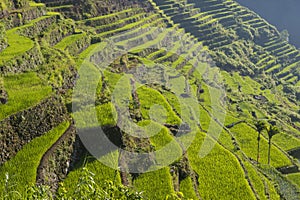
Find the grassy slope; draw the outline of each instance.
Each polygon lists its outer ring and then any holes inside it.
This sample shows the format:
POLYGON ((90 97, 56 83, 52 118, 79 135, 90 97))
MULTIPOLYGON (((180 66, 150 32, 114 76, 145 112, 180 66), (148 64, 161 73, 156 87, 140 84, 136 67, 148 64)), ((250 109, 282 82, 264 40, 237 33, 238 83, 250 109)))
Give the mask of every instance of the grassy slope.
POLYGON ((149 199, 163 200, 166 196, 171 194, 175 192, 174 191, 172 183, 172 179, 168 167, 165 167, 165 168, 155 171, 142 174, 134 181, 133 185, 140 191, 144 191, 143 196, 144 196, 149 199))
POLYGON ((71 44, 77 40, 83 37, 84 37, 85 34, 83 33, 79 34, 76 34, 68 36, 63 39, 53 47, 57 48, 61 50, 64 50, 71 44))
MULTIPOLYGON (((205 199, 218 198, 227 199, 234 198, 238 199, 249 195, 249 199, 254 197, 245 179, 241 168, 235 157, 228 151, 219 145, 216 145, 212 152, 206 157, 202 159, 197 157, 199 148, 201 146, 204 135, 199 133, 191 148, 189 150, 189 156, 192 161, 193 168, 201 175, 199 179, 201 196, 205 199)), ((173 193, 173 189, 170 174, 167 167, 156 172, 142 174, 134 183, 135 187, 146 191, 144 195, 157 200, 157 193, 162 196, 173 193), (154 185, 148 183, 150 182, 154 181, 154 185)), ((138 91, 142 107, 142 114, 145 119, 149 119, 149 108, 154 104, 162 105, 167 111, 167 116, 168 123, 178 124, 180 120, 172 110, 172 106, 177 111, 178 103, 173 98, 171 94, 164 95, 165 99, 158 91, 150 88, 142 87, 138 91)), ((237 137, 242 146, 242 150, 246 152, 248 156, 255 157, 256 135, 249 127, 245 129, 236 127, 237 137)), ((87 165, 98 177, 96 181, 100 183, 106 179, 120 181, 118 174, 97 161, 90 161, 87 165)), ((109 103, 97 107, 98 121, 103 125, 114 125, 116 121, 112 120, 112 115, 115 115, 115 110, 111 111, 112 105, 109 103)), ((230 79, 230 84, 237 93, 237 83, 241 84, 243 93, 249 95, 259 91, 252 87, 254 85, 249 78, 244 80, 235 73, 233 77, 227 78, 230 79)), ((248 169, 250 178, 261 199, 266 199, 262 189, 263 182, 255 171, 250 165, 246 165, 248 169)), ((157 148, 161 148, 173 138, 166 129, 165 129, 150 139, 151 143, 155 144, 157 148)), ((287 143, 291 138, 285 135, 274 138, 274 142, 278 144, 286 150, 299 144, 294 137, 291 143, 287 143)), ((286 165, 289 162, 283 154, 275 148, 271 150, 273 151, 272 162, 276 166, 286 165)), ((210 116, 203 109, 200 117, 202 129, 207 130, 210 123, 215 126, 219 126, 215 122, 211 122, 210 116)), ((190 195, 191 199, 196 197, 191 190, 191 180, 188 178, 181 183, 180 188, 183 193, 190 195)), ((108 77, 108 84, 111 90, 122 75, 105 72, 105 76, 108 77)), ((231 140, 228 134, 223 131, 219 141, 229 149, 233 148, 231 140)), ((32 48, 33 42, 20 36, 16 42, 20 42, 23 38, 25 42, 22 49, 16 53, 18 55, 32 48)), ((68 187, 77 187, 73 183, 78 177, 76 170, 71 172, 65 183, 68 187)), ((80 35, 67 37, 55 47, 64 50, 66 46, 80 35)), ((16 55, 8 48, 4 59, 11 58, 16 55)), ((254 110, 248 103, 243 103, 241 107, 246 110, 254 110)), ((273 187, 272 192, 271 199, 275 199, 276 195, 273 187)), ((35 91, 34 83, 30 88, 35 92, 42 91, 42 89, 35 91)), ((268 94, 267 98, 274 99, 274 95, 268 94)), ((265 152, 266 141, 263 141, 263 151, 265 152)), ((27 103, 22 107, 27 107, 35 103, 27 103)), ((80 56, 78 63, 82 60, 85 56, 80 56)), ((206 104, 210 101, 206 94, 206 104)), ((162 113, 161 110, 157 110, 158 115, 162 113)), ((84 121, 88 118, 88 115, 81 120, 84 121)), ((93 46, 91 46, 85 53, 90 51, 93 46)), ((30 89, 26 94, 32 94, 30 89)), ((8 34, 16 34, 14 31, 8 34)), ((262 112, 259 116, 265 116, 262 112)), ((262 161, 265 162, 265 155, 262 161)), ((17 101, 15 105, 22 101, 17 101)), ((11 108, 16 106, 12 104, 11 108)), ((85 127, 84 123, 81 127, 85 127)), ((19 36, 13 35, 17 38, 19 36)), ((7 90, 10 90, 8 86, 7 90)))
MULTIPOLYGON (((241 90, 245 90, 245 93, 248 94, 253 94, 255 90, 248 86, 253 83, 251 81, 247 79, 246 81, 242 81, 241 78, 238 77, 236 73, 234 77, 236 79, 235 82, 239 82, 238 81, 243 83, 242 86, 243 89, 241 90)), ((225 136, 227 134, 224 134, 224 138, 223 140, 226 142, 227 140, 227 145, 230 146, 230 138, 227 136, 225 136)), ((150 101, 149 103, 149 99, 148 102, 144 102, 143 104, 149 108, 151 106, 147 105, 152 103, 150 101)), ((207 117, 203 119, 207 121, 207 120, 211 117, 207 116, 209 117, 207 117)), ((174 103, 173 101, 174 107, 176 107, 176 102, 174 103)), ((147 114, 145 115, 144 113, 144 116, 147 116, 147 114)), ((116 81, 112 81, 110 82, 114 82, 116 81)), ((170 104, 172 104, 171 101, 170 104)), ((255 179, 255 178, 256 177, 252 178, 255 179)), ((205 122, 208 123, 210 122, 205 122)), ((170 94, 169 96, 171 96, 170 94)), ((150 98, 146 98, 148 99, 150 98)), ((158 136, 157 138, 159 138, 158 136)))
POLYGON ((19 35, 16 31, 20 28, 13 28, 15 29, 8 30, 6 33, 8 41, 9 46, 4 50, 0 53, 0 65, 5 63, 6 62, 19 55, 21 55, 27 51, 34 47, 34 42, 30 39, 24 36, 19 35))
POLYGON ((116 113, 115 108, 112 104, 113 103, 107 103, 94 107, 96 108, 89 107, 85 107, 82 111, 73 113, 74 116, 76 120, 76 126, 79 128, 90 128, 100 126, 98 125, 104 126, 108 125, 112 126, 116 125, 117 117, 116 113), (93 113, 95 113, 96 114, 95 119, 93 119, 93 113))
MULTIPOLYGON (((102 185, 103 185, 105 180, 109 180, 119 184, 121 183, 121 180, 119 172, 105 165, 101 162, 91 157, 90 160, 87 156, 85 161, 84 166, 88 168, 95 176, 94 179, 97 184, 102 185)), ((67 192, 67 194, 72 195, 76 190, 77 185, 79 178, 80 180, 81 171, 80 167, 83 167, 81 166, 77 166, 79 167, 69 173, 66 179, 64 180, 63 185, 67 192)), ((119 153, 116 151, 105 155, 103 159, 108 159, 117 169, 118 165, 118 157, 119 153)))
POLYGON ((43 155, 55 142, 64 132, 69 126, 69 122, 63 122, 57 127, 40 137, 34 139, 29 143, 22 148, 22 150, 17 153, 17 155, 0 167, 0 185, 1 189, 0 190, 0 196, 6 195, 1 192, 5 192, 5 188, 9 192, 15 191, 19 191, 23 195, 26 186, 33 184, 35 185, 37 168, 43 155), (9 179, 8 182, 8 187, 6 188, 5 187, 6 174, 8 174, 9 179))
POLYGON ((194 141, 191 146, 188 150, 188 156, 190 160, 192 167, 199 175, 199 188, 200 194, 203 199, 243 199, 245 196, 249 199, 255 199, 253 194, 246 180, 242 169, 238 161, 230 152, 226 150, 222 147, 220 145, 216 144, 210 153, 206 157, 202 158, 198 156, 200 148, 206 135, 202 133, 198 133, 194 141))
POLYGON ((300 173, 294 173, 296 174, 291 174, 287 175, 288 179, 292 181, 292 182, 300 187, 300 173))
MULTIPOLYGON (((243 123, 237 125, 230 129, 234 134, 238 141, 242 149, 246 154, 249 157, 256 160, 257 152, 256 148, 257 144, 257 132, 253 129, 247 125, 243 123)), ((291 161, 277 148, 273 146, 272 145, 271 154, 271 165, 275 167, 279 167, 291 165, 291 161)), ((260 162, 266 164, 267 162, 268 144, 267 139, 263 138, 261 139, 260 148, 261 152, 260 157, 260 162)), ((276 137, 275 135, 274 138, 276 137)))
POLYGON ((1 112, 0 113, 0 121, 6 117, 19 111, 30 107, 38 103, 45 98, 49 96, 52 92, 52 88, 44 83, 36 74, 37 73, 27 73, 16 75, 11 75, 4 77, 4 86, 8 94, 8 103, 4 105, 0 105, 1 112))
POLYGON ((9 46, 4 50, 0 53, 0 65, 14 58, 15 57, 23 54, 34 47, 34 42, 30 39, 24 36, 21 36, 18 32, 18 31, 31 26, 34 26, 35 23, 43 19, 48 18, 54 15, 57 15, 57 13, 48 13, 48 15, 43 16, 39 18, 33 20, 29 22, 29 23, 22 26, 11 29, 6 32, 8 42, 9 46))
POLYGON ((185 198, 190 199, 198 199, 196 195, 193 187, 193 183, 191 177, 188 177, 186 178, 180 182, 180 190, 183 194, 185 198))
MULTIPOLYGON (((244 112, 248 113, 247 117, 251 117, 250 112, 255 111, 257 116, 259 119, 264 118, 268 118, 273 117, 268 114, 262 109, 257 109, 260 105, 252 99, 253 94, 261 94, 265 96, 270 102, 278 104, 282 104, 282 102, 287 102, 283 97, 277 96, 279 95, 270 90, 261 90, 261 85, 248 77, 240 77, 237 73, 233 73, 233 77, 226 72, 222 72, 222 75, 228 85, 232 90, 233 95, 229 94, 230 97, 237 100, 239 96, 244 99, 248 99, 251 98, 252 100, 251 101, 247 100, 242 102, 238 104, 242 108, 244 112), (238 93, 238 85, 240 85, 242 93, 238 93)), ((273 142, 284 150, 287 150, 298 147, 300 146, 300 140, 292 135, 285 132, 281 132, 283 133, 277 135, 273 138, 273 142)), ((225 124, 229 124, 240 120, 243 118, 237 118, 225 124)), ((289 130, 293 132, 298 132, 295 130, 289 130)), ((265 138, 268 135, 264 132, 265 138)))
POLYGON ((154 105, 159 105, 163 107, 165 109, 155 109, 153 116, 159 116, 166 119, 166 123, 173 124, 180 124, 181 122, 180 118, 176 115, 172 109, 172 108, 162 95, 157 91, 153 89, 142 86, 137 89, 137 92, 141 106, 141 112, 144 119, 150 119, 149 113, 149 109, 154 105))
POLYGON ((244 165, 248 173, 248 175, 252 184, 260 199, 264 200, 268 200, 267 199, 265 192, 265 186, 263 181, 261 177, 261 175, 248 161, 244 161, 244 165))
MULTIPOLYGON (((236 179, 241 180, 240 182, 242 186, 240 188, 248 188, 244 191, 239 193, 242 189, 235 191, 230 190, 229 193, 231 192, 233 196, 240 197, 244 197, 241 195, 249 195, 250 197, 254 197, 249 187, 246 182, 246 180, 240 177, 243 177, 241 169, 237 161, 229 152, 224 150, 222 147, 218 146, 218 151, 222 151, 226 152, 224 157, 230 157, 231 160, 233 160, 231 166, 238 169, 240 176, 236 179)), ((242 91, 246 94, 250 95, 254 94, 257 88, 250 87, 258 84, 254 84, 247 76, 244 80, 236 74, 234 74, 234 83, 237 91, 237 84, 239 81, 242 85, 242 91)), ((153 92, 147 91, 139 95, 141 99, 143 108, 144 109, 143 113, 144 117, 149 118, 149 116, 147 112, 150 107, 153 103, 151 102, 150 97, 154 96, 154 99, 160 95, 149 95, 154 93, 153 92)), ((262 199, 264 199, 264 194, 261 188, 263 182, 257 174, 255 174, 255 170, 249 167, 250 171, 251 181, 255 182, 254 186, 259 193, 262 199)), ((209 194, 209 190, 202 184, 202 190, 205 194, 204 195, 205 197, 212 198, 214 195, 218 197, 230 198, 230 195, 218 188, 223 188, 221 187, 214 187, 211 185, 212 190, 220 190, 213 194, 209 194)), ((222 163, 226 163, 225 160, 219 159, 217 158, 223 154, 215 153, 204 161, 203 162, 209 163, 212 165, 219 162, 221 163, 216 165, 218 166, 222 163), (212 157, 215 156, 215 158, 212 157), (215 160, 218 159, 218 161, 215 160)), ((111 73, 106 73, 105 75, 108 79, 110 89, 113 89, 114 84, 118 81, 121 76, 116 74, 112 75, 111 73)), ((158 140, 158 144, 161 143, 159 146, 163 145, 165 141, 166 137, 162 134, 158 134, 156 138, 152 138, 153 143, 155 143, 154 140, 158 140)), ((221 137, 221 142, 225 144, 229 147, 229 146, 233 147, 231 143, 230 138, 225 132, 222 139, 221 137)), ((172 95, 168 94, 165 96, 168 100, 170 105, 176 109, 176 104, 177 104, 176 100, 172 99, 172 95)), ((206 126, 210 123, 210 117, 208 115, 202 119, 202 123, 206 126)), ((236 180, 230 180, 230 176, 231 174, 225 177, 220 177, 223 175, 218 174, 218 177, 228 181, 234 182, 236 180)), ((210 173, 207 177, 212 176, 209 178, 204 179, 212 182, 218 180, 210 180, 215 174, 210 173)), ((248 106, 250 105, 245 104, 243 108, 250 110, 254 108, 248 106)), ((209 99, 205 99, 206 103, 209 102, 209 99)), ((250 139, 255 141, 256 137, 250 139)), ((233 176, 234 177, 238 176, 235 173, 233 176)), ((239 186, 231 188, 239 188, 239 186)), ((149 193, 148 188, 146 193, 149 193)), ((240 140, 243 140, 242 136, 240 140)), ((212 167, 206 167, 209 169, 212 167)), ((203 167, 202 170, 206 170, 203 167)), ((149 186, 143 186, 146 188, 149 186)), ((274 198, 276 196, 274 193, 274 198)), ((238 132, 242 132, 241 130, 238 132)), ((204 97, 207 98, 208 96, 204 97)), ((156 102, 156 100, 153 101, 156 102)), ((263 116, 263 114, 260 115, 263 116)), ((206 173, 201 173, 204 174, 206 173)), ((184 188, 184 183, 183 186, 184 188)), ((228 188, 224 189, 225 190, 228 188)))

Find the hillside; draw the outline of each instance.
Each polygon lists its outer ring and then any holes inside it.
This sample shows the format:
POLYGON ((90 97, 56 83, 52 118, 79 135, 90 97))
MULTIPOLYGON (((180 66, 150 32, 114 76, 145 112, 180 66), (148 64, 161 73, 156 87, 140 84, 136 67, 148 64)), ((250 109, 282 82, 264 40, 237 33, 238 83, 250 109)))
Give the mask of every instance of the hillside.
POLYGON ((240 0, 239 3, 251 9, 256 12, 261 16, 277 27, 279 31, 288 30, 289 36, 289 41, 297 47, 299 48, 300 44, 297 38, 300 33, 300 29, 293 24, 297 23, 298 13, 298 9, 300 5, 300 3, 297 1, 290 0, 286 1, 282 0, 273 1, 271 5, 271 1, 262 1, 254 0, 256 1, 248 0, 240 0), (283 15, 277 13, 281 13, 281 11, 288 11, 283 14, 283 15))
POLYGON ((0 149, 0 199, 203 199, 300 199, 300 112, 299 108, 300 92, 300 52, 287 40, 286 36, 254 12, 232 0, 35 0, 0 0, 0 149))

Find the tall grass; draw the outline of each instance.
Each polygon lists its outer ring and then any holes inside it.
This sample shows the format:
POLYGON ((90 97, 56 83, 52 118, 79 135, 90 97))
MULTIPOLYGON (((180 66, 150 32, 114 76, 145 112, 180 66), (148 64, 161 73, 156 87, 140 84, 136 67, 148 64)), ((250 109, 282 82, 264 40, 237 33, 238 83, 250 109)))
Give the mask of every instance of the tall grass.
POLYGON ((298 185, 299 188, 300 186, 300 173, 293 173, 295 174, 291 174, 287 175, 287 178, 293 182, 294 184, 298 185))
POLYGON ((180 182, 180 190, 183 194, 186 199, 198 199, 194 190, 193 183, 191 177, 188 177, 186 178, 180 182))
POLYGON ((264 176, 264 180, 266 183, 268 188, 268 192, 270 196, 270 199, 275 200, 279 200, 280 198, 280 196, 277 192, 276 188, 274 187, 278 186, 271 181, 265 177, 264 176))
POLYGON ((200 196, 204 199, 243 199, 247 196, 247 199, 255 199, 254 195, 251 190, 245 178, 243 170, 240 165, 238 161, 230 152, 226 150, 222 147, 220 145, 216 144, 212 150, 208 155, 203 158, 199 158, 199 151, 202 145, 204 140, 205 134, 198 132, 196 138, 188 150, 188 156, 190 160, 191 165, 193 169, 199 176, 199 186, 200 196))
POLYGON ((258 195, 261 200, 267 200, 267 198, 265 192, 265 186, 261 176, 262 176, 248 161, 243 161, 244 165, 248 173, 248 176, 254 188, 254 189, 258 195))
MULTIPOLYGON (((118 171, 107 166, 98 160, 92 157, 85 157, 85 160, 83 164, 91 172, 95 175, 94 180, 97 185, 103 186, 106 180, 107 181, 112 181, 117 184, 121 184, 121 180, 120 175, 118 171)), ((75 170, 71 171, 63 182, 61 182, 61 183, 63 187, 60 187, 59 190, 66 189, 67 193, 67 196, 69 193, 69 196, 75 192, 77 188, 77 183, 80 178, 81 174, 81 167, 84 167, 82 166, 78 166, 75 170)), ((114 151, 102 157, 104 158, 101 159, 106 159, 106 161, 110 161, 112 166, 118 167, 118 159, 119 153, 118 151, 114 151)))
POLYGON ((172 183, 172 178, 169 171, 170 169, 166 167, 159 170, 142 174, 137 177, 137 179, 135 179, 133 184, 135 188, 139 191, 144 191, 143 196, 147 199, 163 200, 166 196, 174 193, 174 191, 172 183))

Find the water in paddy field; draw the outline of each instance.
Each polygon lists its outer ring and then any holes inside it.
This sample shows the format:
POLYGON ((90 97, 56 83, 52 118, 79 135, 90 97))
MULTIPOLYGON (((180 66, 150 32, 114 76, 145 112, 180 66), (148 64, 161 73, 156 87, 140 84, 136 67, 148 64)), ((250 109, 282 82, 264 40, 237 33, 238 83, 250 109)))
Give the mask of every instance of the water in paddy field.
POLYGON ((279 32, 285 29, 289 31, 290 36, 289 39, 290 43, 294 44, 298 48, 300 48, 300 0, 237 0, 241 5, 245 6, 259 14, 262 18, 266 19, 269 23, 274 25, 278 28, 279 32))

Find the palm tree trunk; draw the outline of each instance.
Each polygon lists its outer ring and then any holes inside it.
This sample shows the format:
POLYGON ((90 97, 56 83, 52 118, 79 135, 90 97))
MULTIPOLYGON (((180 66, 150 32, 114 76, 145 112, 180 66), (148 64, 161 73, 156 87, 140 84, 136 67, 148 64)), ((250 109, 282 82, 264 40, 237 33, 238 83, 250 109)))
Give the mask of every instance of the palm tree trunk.
POLYGON ((271 138, 269 139, 269 143, 268 156, 268 165, 270 165, 270 160, 271 146, 271 138))
POLYGON ((258 133, 258 135, 257 142, 258 140, 257 149, 257 164, 259 162, 260 154, 260 133, 258 133))

